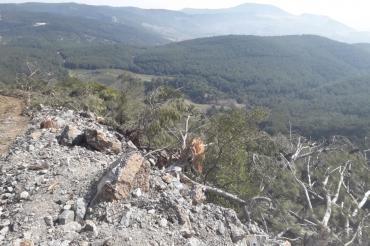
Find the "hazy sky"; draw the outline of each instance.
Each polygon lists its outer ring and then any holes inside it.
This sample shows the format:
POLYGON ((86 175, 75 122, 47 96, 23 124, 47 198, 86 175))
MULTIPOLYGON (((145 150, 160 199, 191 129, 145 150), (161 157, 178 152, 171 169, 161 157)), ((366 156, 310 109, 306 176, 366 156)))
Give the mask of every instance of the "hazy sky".
MULTIPOLYGON (((329 16, 346 24, 359 30, 365 30, 370 31, 370 0, 75 0, 75 2, 90 4, 122 6, 135 6, 145 8, 155 8, 176 9, 180 9, 188 7, 195 8, 215 8, 232 7, 247 2, 272 4, 286 10, 291 13, 296 14, 309 13, 329 16)), ((74 0, 31 0, 37 2, 70 2, 74 0)), ((25 2, 21 0, 0 0, 0 3, 13 2, 25 2)))

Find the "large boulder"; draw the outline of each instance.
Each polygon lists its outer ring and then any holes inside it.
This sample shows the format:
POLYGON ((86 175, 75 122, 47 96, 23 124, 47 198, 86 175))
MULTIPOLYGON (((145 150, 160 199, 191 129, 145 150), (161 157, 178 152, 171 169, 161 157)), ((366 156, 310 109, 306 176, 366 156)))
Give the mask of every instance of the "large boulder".
POLYGON ((108 138, 106 134, 102 132, 95 129, 86 129, 85 132, 85 140, 87 145, 93 149, 99 151, 104 152, 108 152, 108 153, 112 152, 116 154, 120 153, 122 149, 122 145, 120 141, 115 138, 108 138))
POLYGON ((82 132, 75 127, 71 125, 67 125, 63 130, 61 134, 58 138, 59 144, 70 146, 79 145, 84 141, 84 136, 82 132))
POLYGON ((100 180, 97 185, 97 191, 95 196, 92 202, 92 205, 99 200, 111 201, 124 199, 128 197, 133 189, 139 188, 146 193, 149 189, 149 183, 150 165, 141 154, 140 152, 134 151, 132 152, 124 153, 118 160, 114 162, 100 180))

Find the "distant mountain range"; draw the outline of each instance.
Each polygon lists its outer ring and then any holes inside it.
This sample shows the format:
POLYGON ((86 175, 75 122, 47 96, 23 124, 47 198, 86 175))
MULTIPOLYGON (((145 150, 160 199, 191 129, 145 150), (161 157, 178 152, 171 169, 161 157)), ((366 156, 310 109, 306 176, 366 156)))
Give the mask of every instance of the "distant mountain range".
MULTIPOLYGON (((212 10, 204 9, 185 9, 178 11, 151 9, 143 9, 131 7, 120 7, 94 6, 71 3, 50 4, 46 3, 28 3, 24 4, 0 4, 1 19, 0 24, 0 35, 4 36, 4 25, 10 17, 15 21, 22 21, 16 18, 27 14, 26 23, 32 26, 37 23, 43 23, 55 32, 59 31, 60 24, 70 24, 69 28, 74 31, 74 39, 83 40, 94 40, 110 42, 124 42, 129 44, 146 45, 155 45, 167 42, 206 37, 232 34, 240 35, 278 36, 285 35, 310 34, 324 36, 339 41, 351 43, 370 42, 370 33, 357 31, 341 23, 327 17, 307 14, 301 15, 293 15, 272 5, 252 4, 248 3, 232 8, 212 10), (89 24, 89 28, 79 27, 79 24, 89 24)), ((17 26, 11 26, 12 31, 18 31, 17 26)))

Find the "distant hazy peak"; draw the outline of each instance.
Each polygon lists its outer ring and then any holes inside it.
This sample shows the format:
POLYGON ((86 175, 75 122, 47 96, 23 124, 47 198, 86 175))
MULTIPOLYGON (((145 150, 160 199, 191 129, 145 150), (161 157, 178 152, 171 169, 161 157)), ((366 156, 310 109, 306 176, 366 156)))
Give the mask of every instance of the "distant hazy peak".
POLYGON ((249 3, 245 3, 229 9, 231 10, 235 10, 248 11, 252 11, 252 10, 257 12, 263 11, 267 11, 271 12, 288 14, 288 13, 280 8, 277 7, 272 5, 264 4, 249 3))
POLYGON ((183 12, 189 14, 208 14, 227 13, 237 13, 260 14, 267 14, 286 15, 290 15, 289 13, 275 6, 266 4, 247 3, 243 4, 242 4, 235 7, 219 9, 198 9, 188 8, 181 10, 183 12))

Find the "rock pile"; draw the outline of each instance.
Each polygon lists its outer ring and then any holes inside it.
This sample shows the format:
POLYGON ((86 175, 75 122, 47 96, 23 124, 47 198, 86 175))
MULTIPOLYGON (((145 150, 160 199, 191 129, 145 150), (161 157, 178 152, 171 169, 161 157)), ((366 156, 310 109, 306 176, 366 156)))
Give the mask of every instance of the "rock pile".
POLYGON ((242 224, 233 210, 205 203, 205 195, 200 188, 182 183, 178 176, 151 167, 154 159, 137 150, 133 144, 106 126, 99 124, 97 117, 89 113, 81 113, 63 109, 44 108, 34 113, 26 134, 17 138, 7 155, 0 157, 0 245, 34 245, 48 246, 87 245, 186 245, 190 246, 211 245, 283 245, 282 242, 269 240, 267 235, 255 225, 248 227, 242 224), (53 119, 52 127, 39 127, 45 119, 53 119))

